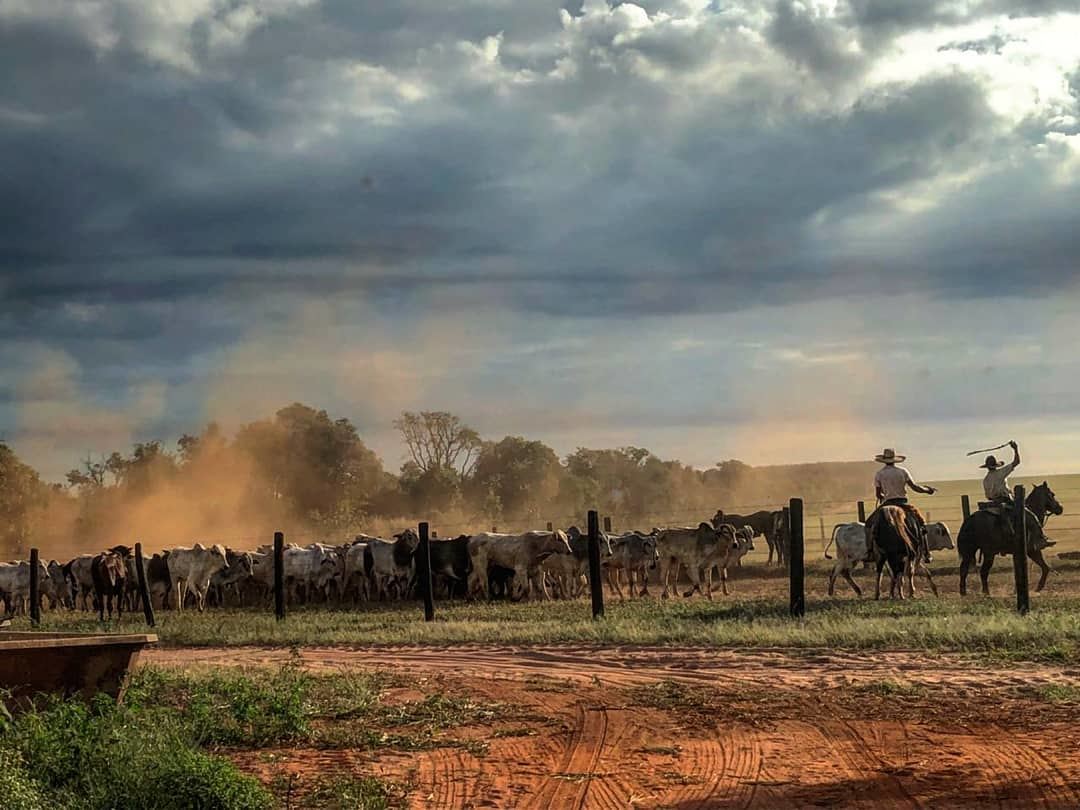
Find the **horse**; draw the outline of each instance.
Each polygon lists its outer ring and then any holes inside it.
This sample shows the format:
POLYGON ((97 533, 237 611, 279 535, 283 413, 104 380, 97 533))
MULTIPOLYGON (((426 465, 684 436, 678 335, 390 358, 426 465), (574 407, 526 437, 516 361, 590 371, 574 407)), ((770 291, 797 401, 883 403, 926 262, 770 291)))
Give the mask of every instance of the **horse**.
MULTIPOLYGON (((956 545, 960 560, 960 595, 967 595, 966 583, 968 572, 978 553, 982 556, 980 574, 983 595, 989 595, 988 577, 996 555, 1012 555, 1015 544, 1014 530, 1004 528, 998 516, 984 510, 979 510, 970 515, 964 522, 957 537, 956 545)), ((1035 589, 1038 593, 1044 588, 1050 569, 1043 557, 1042 549, 1054 543, 1046 538, 1043 527, 1047 514, 1060 514, 1064 511, 1045 482, 1033 490, 1032 497, 1039 493, 1034 503, 1037 511, 1030 508, 1031 498, 1025 500, 1025 521, 1027 532, 1027 556, 1041 569, 1041 577, 1035 589)))
MULTIPOLYGON (((908 513, 904 508, 894 505, 884 505, 879 510, 879 518, 876 522, 877 537, 875 543, 876 559, 875 600, 880 599, 881 578, 885 564, 888 563, 891 574, 890 598, 904 599, 904 585, 906 581, 910 596, 914 596, 914 574, 920 555, 926 554, 917 535, 913 535, 908 513)), ((927 577, 932 591, 937 594, 936 586, 928 568, 923 567, 922 571, 927 577)))
POLYGON ((1042 483, 1034 487, 1025 501, 1025 505, 1038 519, 1041 526, 1045 527, 1047 519, 1050 515, 1060 516, 1065 511, 1046 481, 1042 483))

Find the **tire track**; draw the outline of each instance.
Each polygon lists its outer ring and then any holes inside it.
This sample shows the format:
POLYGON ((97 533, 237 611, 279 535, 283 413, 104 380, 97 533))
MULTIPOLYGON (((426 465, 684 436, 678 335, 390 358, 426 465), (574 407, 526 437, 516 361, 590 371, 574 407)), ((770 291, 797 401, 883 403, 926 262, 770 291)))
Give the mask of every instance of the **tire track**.
POLYGON ((580 810, 583 805, 601 755, 607 733, 607 709, 578 706, 576 720, 564 753, 555 773, 548 775, 540 789, 529 806, 537 808, 567 808, 571 810, 580 810))
POLYGON ((1037 801, 1047 808, 1068 807, 1080 807, 1080 797, 1070 786, 1066 778, 1059 768, 1043 755, 995 725, 993 729, 997 739, 988 742, 1003 759, 1009 761, 1017 773, 1018 781, 1022 781, 1033 791, 1037 793, 1037 801))
POLYGON ((842 769, 850 796, 849 802, 843 806, 879 808, 902 808, 906 810, 912 806, 909 798, 903 791, 898 789, 895 781, 884 777, 878 770, 881 761, 868 747, 862 737, 843 720, 825 722, 818 726, 806 726, 821 739, 825 750, 832 753, 828 760, 842 769))
POLYGON ((891 783, 895 790, 895 795, 890 799, 895 807, 901 807, 922 808, 922 804, 912 795, 908 788, 900 778, 888 768, 880 753, 871 747, 862 733, 846 720, 841 720, 840 724, 846 733, 847 738, 851 741, 858 755, 864 759, 871 759, 877 762, 877 771, 884 777, 883 781, 891 783))

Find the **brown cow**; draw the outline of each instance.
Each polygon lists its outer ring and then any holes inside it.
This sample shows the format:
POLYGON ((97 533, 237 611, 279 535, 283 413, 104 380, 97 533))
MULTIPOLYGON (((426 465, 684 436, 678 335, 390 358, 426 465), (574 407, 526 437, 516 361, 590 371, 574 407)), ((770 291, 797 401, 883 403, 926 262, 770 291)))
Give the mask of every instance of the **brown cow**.
POLYGON ((118 620, 122 614, 123 600, 126 584, 126 567, 124 558, 118 552, 110 550, 99 554, 94 557, 91 564, 91 573, 95 596, 95 605, 99 613, 99 621, 104 621, 106 605, 110 621, 112 619, 113 603, 115 598, 118 620))

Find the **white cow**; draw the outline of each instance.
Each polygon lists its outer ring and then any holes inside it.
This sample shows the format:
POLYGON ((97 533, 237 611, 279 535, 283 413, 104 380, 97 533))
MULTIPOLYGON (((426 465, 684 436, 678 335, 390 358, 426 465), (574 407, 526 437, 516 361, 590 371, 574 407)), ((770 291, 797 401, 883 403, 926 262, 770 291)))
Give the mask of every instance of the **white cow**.
POLYGON ((82 610, 89 611, 94 594, 94 586, 91 569, 93 560, 96 555, 92 554, 82 554, 69 561, 65 566, 69 582, 75 593, 76 599, 82 603, 82 610))
MULTIPOLYGON (((31 566, 29 562, 23 561, 0 563, 0 597, 4 600, 6 613, 11 614, 18 612, 25 612, 29 603, 31 566)), ((39 561, 38 566, 38 573, 39 583, 44 583, 48 578, 48 571, 45 565, 39 561)))
MULTIPOLYGON (((825 559, 833 559, 829 554, 829 547, 836 545, 836 562, 828 578, 828 595, 834 596, 836 577, 841 575, 849 584, 857 596, 862 596, 861 590, 851 575, 854 566, 869 559, 865 525, 859 521, 834 525, 832 536, 825 550, 825 559)), ((950 532, 946 524, 940 521, 927 525, 926 543, 927 551, 946 550, 954 548, 950 532)), ((927 577, 932 592, 937 596, 937 590, 922 554, 918 554, 914 564, 914 571, 927 577)))
POLYGON ((74 608, 70 584, 64 573, 63 566, 55 560, 50 560, 46 567, 48 574, 41 587, 41 592, 43 599, 47 599, 51 610, 61 607, 74 608))
POLYGON ((342 597, 352 592, 354 602, 370 600, 371 594, 371 571, 368 566, 373 564, 373 558, 370 550, 371 542, 379 539, 363 536, 358 536, 345 552, 342 597))
POLYGON ((392 541, 379 538, 366 538, 370 555, 370 570, 376 597, 381 600, 389 598, 407 598, 414 578, 414 554, 420 540, 415 531, 408 529, 396 535, 392 541))
POLYGON ((621 601, 624 597, 620 585, 621 572, 626 571, 631 598, 636 595, 648 596, 647 586, 649 571, 656 567, 658 558, 656 547, 656 536, 632 532, 612 538, 612 557, 605 562, 609 587, 616 592, 621 601), (637 591, 635 579, 640 580, 641 590, 637 591))
POLYGON ((513 591, 527 596, 535 589, 543 599, 551 599, 545 584, 541 565, 546 558, 554 554, 572 555, 567 534, 559 529, 551 532, 534 531, 516 535, 509 534, 485 533, 474 535, 469 539, 468 548, 472 569, 469 575, 468 595, 484 596, 488 594, 488 568, 492 565, 514 570, 513 591))
POLYGON ((181 547, 170 550, 167 559, 167 564, 171 581, 175 589, 176 600, 175 609, 182 613, 186 594, 190 592, 194 595, 198 612, 204 611, 206 595, 212 576, 229 568, 226 551, 223 546, 216 544, 207 549, 197 542, 192 548, 181 547))
POLYGON ((697 528, 675 528, 662 530, 657 537, 657 552, 659 556, 660 576, 663 586, 662 598, 669 598, 669 580, 672 588, 676 588, 680 566, 685 566, 692 586, 684 595, 688 597, 696 590, 700 592, 702 573, 705 573, 706 587, 705 596, 712 600, 712 570, 714 566, 720 568, 722 589, 726 596, 726 568, 737 548, 734 528, 728 524, 722 524, 718 530, 708 523, 701 522, 697 528))
MULTIPOLYGON (((544 559, 540 565, 542 571, 556 587, 558 594, 561 598, 578 598, 588 583, 589 560, 588 555, 588 535, 582 534, 578 531, 572 535, 568 532, 568 539, 572 554, 552 554, 544 559)), ((612 548, 610 538, 602 531, 599 535, 599 546, 601 565, 605 565, 612 557, 612 548)))

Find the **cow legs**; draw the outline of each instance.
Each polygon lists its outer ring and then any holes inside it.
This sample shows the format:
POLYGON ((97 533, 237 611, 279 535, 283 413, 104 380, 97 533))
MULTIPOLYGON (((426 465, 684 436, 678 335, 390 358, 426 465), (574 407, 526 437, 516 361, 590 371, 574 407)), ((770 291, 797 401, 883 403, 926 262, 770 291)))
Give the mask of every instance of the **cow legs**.
POLYGON ((846 567, 842 570, 841 574, 850 586, 857 597, 861 598, 863 594, 860 588, 853 578, 850 567, 846 567))
MULTIPOLYGON (((689 598, 696 591, 701 593, 701 571, 694 565, 687 565, 687 575, 691 583, 691 588, 683 593, 684 597, 689 598)), ((707 586, 710 590, 709 597, 711 600, 711 572, 708 574, 710 581, 707 586)))
POLYGON ((185 590, 186 581, 182 578, 178 577, 176 583, 176 603, 175 608, 177 612, 183 612, 185 596, 186 595, 185 590))
MULTIPOLYGON (((639 570, 639 575, 642 586, 639 595, 642 596, 649 596, 648 588, 649 572, 647 566, 642 566, 639 570)), ((631 569, 631 577, 633 574, 633 569, 631 569)))
MULTIPOLYGON (((663 588, 661 599, 669 599, 669 578, 673 560, 668 559, 661 562, 660 569, 660 577, 663 588)), ((676 581, 675 586, 677 589, 678 567, 678 562, 675 565, 675 573, 676 581)))
MULTIPOLYGON (((621 569, 609 567, 607 569, 607 577, 610 591, 618 595, 620 601, 625 600, 619 582, 621 569)), ((633 589, 632 576, 628 577, 630 584, 631 596, 633 593, 633 589)))
POLYGON ((924 564, 920 563, 918 566, 918 572, 922 574, 927 578, 928 584, 933 594, 936 598, 939 594, 930 569, 924 564))
POLYGON ((980 568, 980 574, 982 590, 982 594, 988 596, 990 595, 988 580, 995 556, 995 554, 984 551, 983 563, 980 568))

